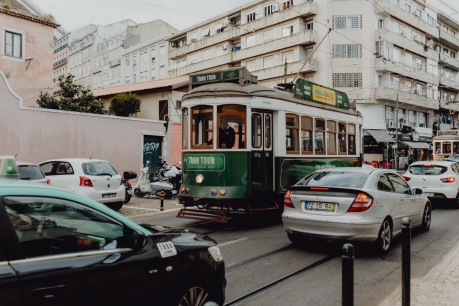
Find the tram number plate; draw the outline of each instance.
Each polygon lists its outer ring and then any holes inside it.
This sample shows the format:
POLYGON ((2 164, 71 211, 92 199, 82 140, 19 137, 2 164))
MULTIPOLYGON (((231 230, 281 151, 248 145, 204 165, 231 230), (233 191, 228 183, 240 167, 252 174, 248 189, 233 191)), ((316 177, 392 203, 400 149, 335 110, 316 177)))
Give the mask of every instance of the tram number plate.
POLYGON ((336 203, 332 203, 314 202, 304 202, 304 209, 306 210, 323 211, 330 212, 334 212, 337 205, 336 203))

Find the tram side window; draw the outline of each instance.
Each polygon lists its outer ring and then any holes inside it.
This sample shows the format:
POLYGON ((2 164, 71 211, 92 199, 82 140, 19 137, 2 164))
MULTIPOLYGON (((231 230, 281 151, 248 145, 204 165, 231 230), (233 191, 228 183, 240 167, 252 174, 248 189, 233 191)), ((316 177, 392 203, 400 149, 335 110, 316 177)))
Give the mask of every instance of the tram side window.
POLYGON ((246 148, 246 106, 233 104, 235 105, 221 105, 217 107, 217 115, 218 137, 218 148, 227 149, 242 149, 246 148))
POLYGON ((459 154, 459 143, 457 142, 453 142, 453 152, 451 153, 455 154, 459 154))
POLYGON ((261 121, 261 115, 259 114, 252 114, 252 147, 255 148, 261 148, 262 144, 262 139, 261 134, 262 130, 261 121))
POLYGON ((312 154, 313 152, 313 134, 312 136, 313 130, 313 119, 310 117, 301 116, 301 139, 302 153, 305 154, 312 154))
POLYGON ((192 129, 191 134, 192 140, 191 144, 193 148, 197 149, 206 148, 211 148, 213 143, 213 106, 201 105, 199 106, 191 107, 192 119, 192 129))
POLYGON ((356 128, 354 124, 349 124, 348 127, 348 155, 355 155, 356 153, 355 137, 356 133, 356 128))
POLYGON ((442 154, 441 153, 441 143, 437 143, 439 142, 435 143, 435 153, 438 155, 442 154))
POLYGON ((184 149, 188 149, 188 143, 189 137, 188 133, 189 123, 189 112, 188 108, 183 108, 182 111, 182 148, 184 149))
POLYGON ((442 153, 445 154, 451 154, 451 143, 447 142, 443 143, 443 149, 442 153))
POLYGON ((315 153, 318 154, 325 154, 325 141, 324 143, 325 137, 325 120, 319 119, 315 119, 315 153))
POLYGON ((265 115, 265 146, 267 149, 271 148, 271 115, 265 115))
POLYGON ((333 155, 337 153, 336 150, 336 122, 334 121, 327 121, 327 154, 333 155))
POLYGON ((299 132, 299 116, 291 114, 287 114, 286 117, 286 147, 287 153, 294 154, 298 154, 299 152, 299 140, 298 136, 299 132))
POLYGON ((338 150, 339 154, 346 154, 346 125, 347 124, 339 122, 341 123, 338 123, 338 150))

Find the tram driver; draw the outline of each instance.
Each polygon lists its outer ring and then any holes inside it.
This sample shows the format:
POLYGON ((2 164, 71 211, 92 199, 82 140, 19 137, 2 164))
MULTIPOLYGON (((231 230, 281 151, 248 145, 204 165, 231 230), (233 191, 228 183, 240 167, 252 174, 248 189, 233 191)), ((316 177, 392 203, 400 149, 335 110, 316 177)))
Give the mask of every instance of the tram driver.
POLYGON ((223 148, 230 149, 234 146, 235 140, 235 132, 233 128, 228 124, 225 128, 223 126, 219 128, 219 132, 220 148, 223 148))

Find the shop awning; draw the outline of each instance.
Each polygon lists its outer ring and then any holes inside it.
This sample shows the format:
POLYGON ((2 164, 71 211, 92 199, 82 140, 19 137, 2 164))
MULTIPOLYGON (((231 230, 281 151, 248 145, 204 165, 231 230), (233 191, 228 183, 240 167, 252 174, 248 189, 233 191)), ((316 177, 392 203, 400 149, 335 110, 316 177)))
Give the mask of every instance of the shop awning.
POLYGON ((395 140, 384 130, 371 130, 367 129, 366 132, 367 132, 379 143, 395 143, 395 140))
POLYGON ((399 142, 405 145, 414 149, 430 149, 430 145, 428 143, 422 142, 415 142, 401 141, 399 142))

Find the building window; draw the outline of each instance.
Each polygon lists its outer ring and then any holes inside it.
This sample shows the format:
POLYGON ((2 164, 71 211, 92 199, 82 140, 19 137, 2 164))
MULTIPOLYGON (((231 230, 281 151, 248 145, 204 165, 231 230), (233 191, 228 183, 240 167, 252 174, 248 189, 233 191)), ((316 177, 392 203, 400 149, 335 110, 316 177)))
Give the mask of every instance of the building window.
POLYGON ((256 45, 256 37, 254 36, 248 36, 246 39, 246 47, 248 48, 253 46, 256 45))
POLYGON ((362 87, 362 73, 333 73, 332 77, 333 79, 333 87, 362 87))
POLYGON ((274 13, 275 9, 275 6, 273 5, 267 5, 269 6, 265 6, 264 9, 264 16, 268 16, 274 13))
POLYGON ((314 135, 315 147, 315 153, 320 155, 321 154, 325 154, 325 126, 325 120, 319 119, 315 119, 315 131, 314 135))
POLYGON ((155 66, 155 58, 154 56, 151 60, 151 65, 154 66, 155 66))
POLYGON ((293 34, 293 25, 289 25, 291 26, 284 27, 283 30, 283 37, 289 36, 293 34))
POLYGON ((408 93, 412 93, 412 85, 411 81, 405 81, 405 91, 408 93))
POLYGON ((415 94, 420 95, 424 94, 423 93, 423 88, 422 84, 417 83, 416 86, 416 90, 415 94))
POLYGON ((326 133, 327 139, 327 154, 331 155, 335 155, 337 153, 336 150, 336 122, 334 121, 327 121, 327 135, 326 133))
POLYGON ((264 57, 263 60, 263 68, 269 68, 274 66, 274 56, 271 55, 271 56, 264 57))
POLYGON ((400 32, 400 24, 397 22, 393 21, 392 24, 392 31, 395 33, 399 34, 400 32))
POLYGON ((384 29, 384 19, 378 19, 378 29, 384 29))
POLYGON ((405 64, 408 66, 412 66, 412 55, 407 53, 405 53, 405 64))
POLYGON ((137 81, 137 76, 135 73, 133 76, 133 83, 136 83, 137 81))
POLYGON ((361 45, 355 44, 338 44, 333 46, 334 48, 334 56, 337 58, 357 58, 361 57, 361 45))
POLYGON ((359 15, 351 15, 347 16, 334 16, 334 23, 335 29, 356 29, 361 28, 360 19, 361 21, 361 16, 359 15))
POLYGON ((283 5, 282 8, 285 9, 292 7, 293 7, 293 0, 288 0, 290 1, 283 1, 283 5))
POLYGON ((391 2, 397 6, 400 6, 400 0, 390 0, 391 2))
POLYGON ((5 55, 8 56, 16 58, 22 58, 22 35, 20 34, 7 31, 5 31, 5 55))
POLYGON ((405 5, 405 10, 409 13, 411 13, 411 4, 410 4, 406 2, 405 5))
POLYGON ((301 117, 301 143, 302 153, 305 154, 312 154, 313 152, 314 147, 313 142, 313 119, 309 117, 303 117, 305 116, 301 117))
POLYGON ((251 22, 255 20, 255 16, 256 16, 255 12, 250 12, 252 13, 248 13, 247 16, 247 22, 251 22))
POLYGON ((306 25, 306 30, 313 30, 313 22, 307 22, 306 25))
POLYGON ((416 67, 418 70, 422 70, 422 60, 418 58, 416 58, 416 67))
POLYGON ((127 76, 125 82, 126 84, 130 84, 130 78, 131 77, 127 76))
POLYGON ((298 140, 299 140, 298 136, 299 130, 299 116, 291 114, 287 114, 286 117, 286 147, 287 153, 294 154, 298 154, 299 152, 298 140))
POLYGON ((400 50, 396 49, 393 49, 393 60, 396 62, 400 62, 400 58, 401 54, 400 50))
POLYGON ((125 63, 126 61, 126 67, 129 67, 130 65, 130 59, 126 59, 125 63))

